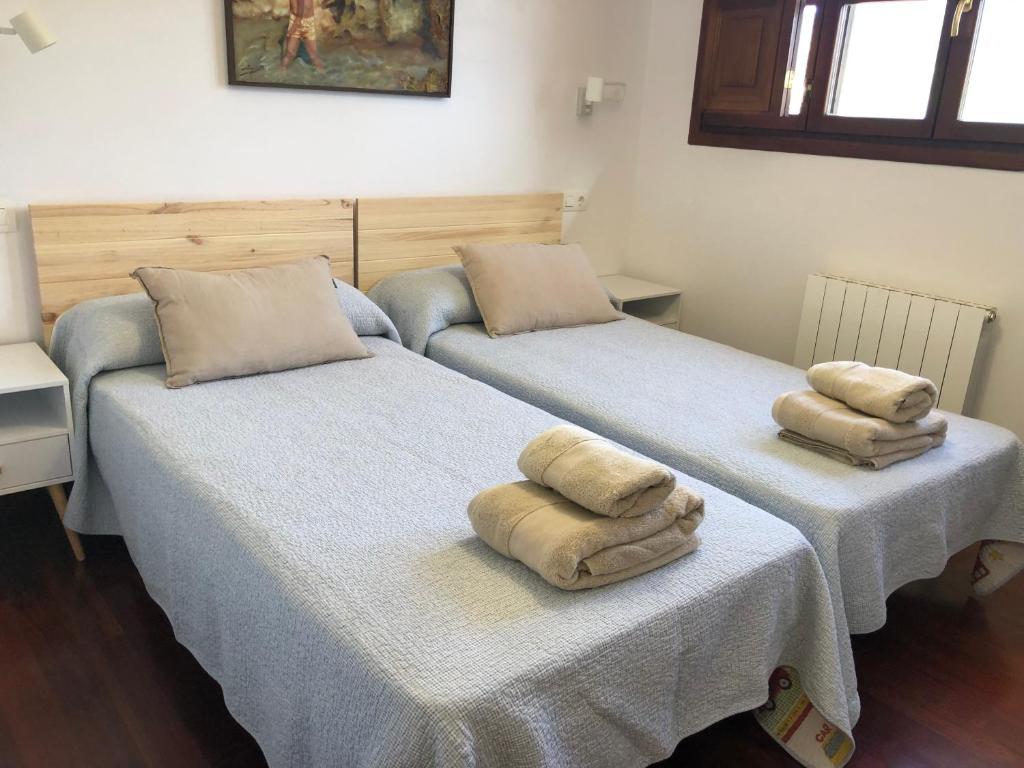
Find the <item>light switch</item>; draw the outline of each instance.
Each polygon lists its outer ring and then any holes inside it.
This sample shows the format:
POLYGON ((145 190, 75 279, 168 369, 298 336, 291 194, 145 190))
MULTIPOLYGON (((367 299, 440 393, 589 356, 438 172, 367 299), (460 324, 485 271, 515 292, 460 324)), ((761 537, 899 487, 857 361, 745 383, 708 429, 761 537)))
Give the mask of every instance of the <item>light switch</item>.
POLYGON ((604 97, 606 101, 620 103, 625 101, 627 87, 626 83, 620 82, 606 82, 604 88, 604 97))

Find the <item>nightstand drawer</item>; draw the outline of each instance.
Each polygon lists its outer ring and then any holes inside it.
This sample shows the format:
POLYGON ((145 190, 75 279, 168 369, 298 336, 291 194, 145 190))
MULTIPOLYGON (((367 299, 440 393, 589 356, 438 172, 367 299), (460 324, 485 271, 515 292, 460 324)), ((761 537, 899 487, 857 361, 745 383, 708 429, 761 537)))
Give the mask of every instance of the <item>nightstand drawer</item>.
POLYGON ((52 437, 4 445, 0 446, 0 492, 7 489, 70 477, 72 473, 70 455, 69 441, 66 435, 52 437))

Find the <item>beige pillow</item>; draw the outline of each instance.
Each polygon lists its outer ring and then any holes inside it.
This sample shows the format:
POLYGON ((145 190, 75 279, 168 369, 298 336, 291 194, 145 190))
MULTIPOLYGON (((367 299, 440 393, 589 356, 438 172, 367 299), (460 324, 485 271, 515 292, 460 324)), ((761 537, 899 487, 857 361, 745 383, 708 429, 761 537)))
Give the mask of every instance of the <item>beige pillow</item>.
POLYGON ((137 268, 132 274, 153 301, 167 368, 167 387, 178 388, 200 382, 296 368, 335 361, 365 358, 371 356, 354 331, 337 298, 327 257, 319 257, 278 266, 217 273, 194 272, 155 267, 137 268))
POLYGON ((518 244, 514 245, 469 245, 456 247, 488 332, 493 337, 540 330, 603 323, 620 319, 596 276, 582 247, 577 244, 563 245, 518 244))

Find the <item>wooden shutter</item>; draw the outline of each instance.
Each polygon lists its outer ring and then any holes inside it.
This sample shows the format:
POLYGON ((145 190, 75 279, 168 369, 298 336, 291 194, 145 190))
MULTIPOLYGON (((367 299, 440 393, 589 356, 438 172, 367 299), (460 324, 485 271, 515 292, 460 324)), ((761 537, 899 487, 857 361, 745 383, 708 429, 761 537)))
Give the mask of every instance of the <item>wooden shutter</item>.
POLYGON ((785 76, 789 58, 797 0, 705 0, 694 107, 694 117, 703 127, 716 126, 788 127, 799 119, 782 116, 785 76))

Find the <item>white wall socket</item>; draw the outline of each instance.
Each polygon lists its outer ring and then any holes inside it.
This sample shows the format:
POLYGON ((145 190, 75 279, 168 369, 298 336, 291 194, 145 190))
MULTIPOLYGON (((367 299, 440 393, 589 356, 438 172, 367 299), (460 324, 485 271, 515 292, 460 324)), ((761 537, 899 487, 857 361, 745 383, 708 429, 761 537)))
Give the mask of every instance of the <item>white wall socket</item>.
POLYGON ((13 204, 7 203, 0 201, 0 233, 9 233, 17 231, 17 223, 13 204))
POLYGON ((586 191, 578 190, 571 190, 564 193, 564 211, 569 212, 582 212, 587 210, 589 205, 589 195, 586 191))

